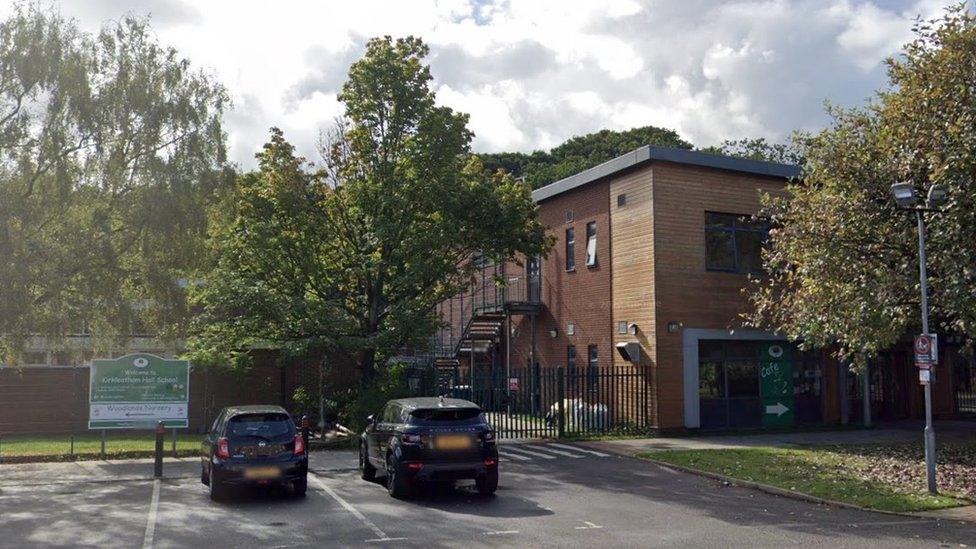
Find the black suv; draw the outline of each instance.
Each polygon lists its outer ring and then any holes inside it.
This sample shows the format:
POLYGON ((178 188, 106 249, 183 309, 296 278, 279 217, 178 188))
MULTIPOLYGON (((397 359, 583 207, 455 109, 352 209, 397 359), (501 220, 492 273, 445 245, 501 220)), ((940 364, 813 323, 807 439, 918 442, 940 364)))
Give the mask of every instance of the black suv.
POLYGON ((378 470, 385 474, 387 487, 391 496, 398 498, 409 495, 420 481, 452 481, 460 479, 475 479, 478 491, 483 495, 493 495, 498 485, 498 454, 495 442, 495 434, 477 405, 463 399, 441 398, 412 398, 389 401, 380 416, 370 415, 367 419, 367 426, 361 437, 359 462, 362 479, 373 481, 378 470))
POLYGON ((215 500, 223 498, 229 486, 252 485, 256 486, 277 485, 291 485, 296 494, 302 496, 306 493, 307 485, 308 456, 303 439, 288 413, 281 406, 231 406, 221 410, 202 443, 202 462, 201 481, 210 487, 210 497, 215 500))

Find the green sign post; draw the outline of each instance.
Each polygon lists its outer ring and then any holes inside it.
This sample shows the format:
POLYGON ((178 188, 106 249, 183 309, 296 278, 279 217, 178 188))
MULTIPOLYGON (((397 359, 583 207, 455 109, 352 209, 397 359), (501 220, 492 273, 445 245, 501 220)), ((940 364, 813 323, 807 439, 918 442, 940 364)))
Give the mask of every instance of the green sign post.
POLYGON ((794 389, 792 355, 791 348, 787 343, 774 342, 762 345, 759 365, 760 373, 760 391, 762 399, 764 426, 791 426, 794 422, 794 389))
POLYGON ((186 428, 188 423, 189 377, 189 362, 184 360, 171 360, 148 354, 132 354, 116 359, 94 359, 91 366, 89 400, 90 404, 89 429, 138 429, 151 428, 161 421, 169 428, 186 428))

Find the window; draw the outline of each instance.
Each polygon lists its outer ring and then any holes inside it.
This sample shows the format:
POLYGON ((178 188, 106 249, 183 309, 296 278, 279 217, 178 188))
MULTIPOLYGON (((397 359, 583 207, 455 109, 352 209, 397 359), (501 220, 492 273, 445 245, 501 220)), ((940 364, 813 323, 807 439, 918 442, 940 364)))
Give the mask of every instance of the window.
POLYGON ((617 205, 618 207, 622 207, 626 205, 626 194, 619 194, 617 197, 617 205))
POLYGON ((568 223, 572 223, 574 220, 574 214, 573 210, 566 210, 565 213, 565 222, 568 223))
POLYGON ((628 323, 625 321, 619 321, 617 327, 617 333, 620 334, 627 334, 628 330, 628 323))
POLYGON ((761 220, 756 220, 747 215, 705 212, 706 269, 711 270, 744 273, 756 273, 762 270, 761 250, 768 237, 768 222, 761 220))
POLYGON ((596 247, 596 222, 588 222, 586 228, 587 243, 586 254, 586 264, 589 268, 597 265, 596 247))
POLYGON ((575 324, 573 323, 569 323, 568 322, 566 331, 567 335, 571 335, 569 336, 575 335, 575 324))
POLYGON ((386 408, 382 417, 382 421, 385 423, 397 423, 400 415, 400 409, 398 405, 393 403, 389 403, 386 408))
POLYGON ((573 227, 566 229, 566 239, 565 243, 566 249, 566 270, 569 271, 575 270, 575 236, 573 227))

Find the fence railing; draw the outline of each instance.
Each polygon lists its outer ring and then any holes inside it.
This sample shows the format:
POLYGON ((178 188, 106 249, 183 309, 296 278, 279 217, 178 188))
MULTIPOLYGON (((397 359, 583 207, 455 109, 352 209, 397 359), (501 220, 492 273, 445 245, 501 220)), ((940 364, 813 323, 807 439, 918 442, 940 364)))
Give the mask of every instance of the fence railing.
POLYGON ((472 378, 456 380, 448 388, 442 385, 431 390, 431 394, 444 394, 473 401, 481 407, 500 438, 556 438, 581 435, 646 432, 652 425, 649 378, 645 369, 631 366, 613 366, 615 367, 567 369, 561 368, 516 368, 507 376, 502 372, 477 374, 472 378))

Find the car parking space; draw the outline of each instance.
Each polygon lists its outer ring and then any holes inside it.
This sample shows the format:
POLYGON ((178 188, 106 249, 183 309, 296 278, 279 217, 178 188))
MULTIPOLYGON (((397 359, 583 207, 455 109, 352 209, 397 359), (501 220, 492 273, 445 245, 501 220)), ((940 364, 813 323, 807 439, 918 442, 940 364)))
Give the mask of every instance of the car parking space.
POLYGON ((969 525, 830 508, 782 498, 668 470, 638 461, 569 443, 500 444, 501 483, 495 497, 480 497, 469 480, 455 487, 433 486, 404 501, 389 497, 381 479, 369 483, 359 478, 354 452, 312 454, 308 494, 302 499, 283 489, 244 489, 226 501, 212 502, 198 478, 186 476, 159 481, 77 482, 19 487, 0 483, 0 547, 61 547, 84 546, 139 547, 341 547, 370 546, 423 547, 580 546, 676 546, 724 547, 734 543, 756 547, 837 543, 847 546, 929 546, 935 543, 972 544, 974 536, 969 525))

